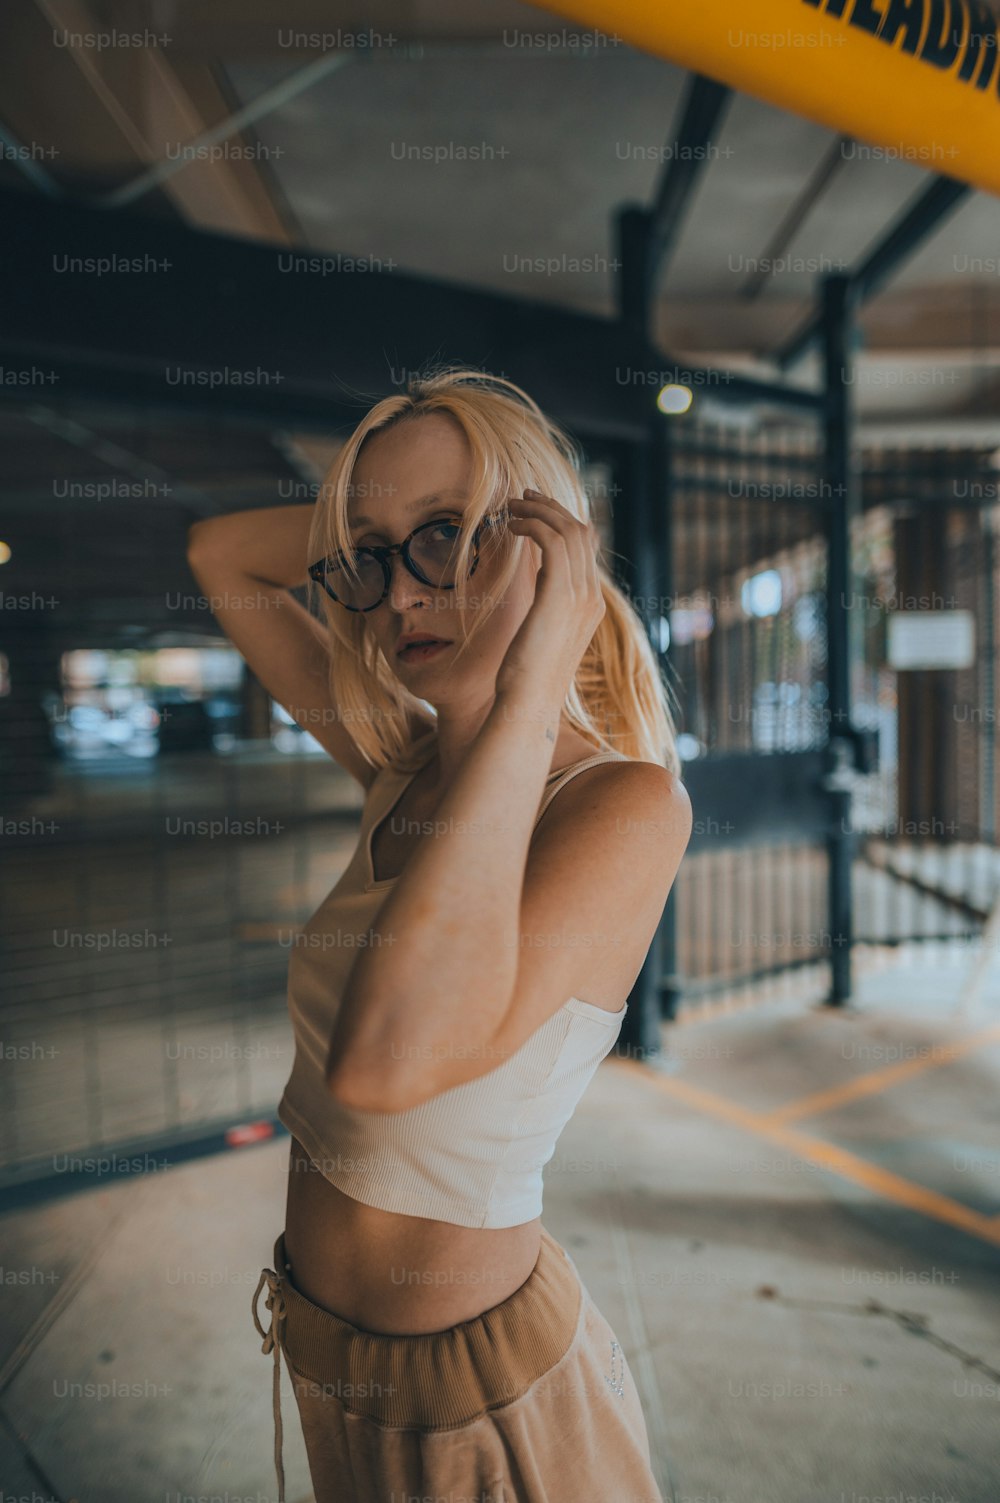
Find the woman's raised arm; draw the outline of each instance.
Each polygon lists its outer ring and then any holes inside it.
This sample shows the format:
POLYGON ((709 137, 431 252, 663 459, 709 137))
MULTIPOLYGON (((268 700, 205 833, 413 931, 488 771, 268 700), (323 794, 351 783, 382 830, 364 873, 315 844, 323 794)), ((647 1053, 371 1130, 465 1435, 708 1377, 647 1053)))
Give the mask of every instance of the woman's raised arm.
POLYGON ((361 756, 343 722, 330 689, 326 628, 290 592, 307 580, 307 542, 314 509, 311 504, 246 510, 197 521, 188 531, 187 561, 218 623, 272 697, 328 751, 330 755, 367 790, 377 771, 361 756))

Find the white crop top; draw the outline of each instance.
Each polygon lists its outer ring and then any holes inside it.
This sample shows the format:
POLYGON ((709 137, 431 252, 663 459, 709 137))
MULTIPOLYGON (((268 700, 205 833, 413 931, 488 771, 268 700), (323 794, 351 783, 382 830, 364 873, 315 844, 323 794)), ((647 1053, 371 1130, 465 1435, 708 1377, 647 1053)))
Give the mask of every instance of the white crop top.
MULTIPOLYGON (((298 1139, 325 1178, 352 1198, 383 1210, 478 1228, 512 1227, 537 1218, 542 1212, 542 1169, 600 1063, 615 1045, 628 1004, 615 1013, 573 996, 498 1066, 410 1109, 390 1113, 352 1108, 337 1102, 325 1087, 325 1065, 342 989, 353 960, 395 878, 374 880, 371 852, 372 833, 391 812, 416 772, 384 767, 367 790, 356 851, 341 878, 295 938, 289 966, 288 1003, 295 1041, 294 1066, 277 1109, 279 1120, 298 1139)), ((550 775, 535 823, 562 785, 584 769, 610 760, 628 760, 618 753, 600 753, 550 775)), ((422 766, 434 750, 436 731, 432 728, 420 741, 422 766)))

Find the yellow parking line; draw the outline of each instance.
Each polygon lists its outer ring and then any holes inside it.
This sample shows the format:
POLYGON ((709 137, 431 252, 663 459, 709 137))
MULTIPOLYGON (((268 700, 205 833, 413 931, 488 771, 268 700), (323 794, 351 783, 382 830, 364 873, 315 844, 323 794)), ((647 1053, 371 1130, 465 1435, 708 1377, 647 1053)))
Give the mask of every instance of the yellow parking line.
POLYGON ((1000 1039, 1000 1023, 951 1043, 930 1045, 928 1054, 914 1059, 897 1062, 787 1104, 763 1115, 759 1120, 775 1124, 831 1110, 863 1096, 873 1094, 931 1068, 948 1063, 974 1050, 984 1043, 1000 1039))
POLYGON ((615 1057, 614 1067, 636 1072, 643 1080, 694 1108, 787 1149, 796 1155, 917 1213, 959 1229, 995 1246, 1000 1246, 1000 1218, 985 1216, 947 1197, 871 1163, 833 1144, 776 1123, 769 1116, 756 1113, 689 1082, 656 1074, 640 1061, 615 1057))

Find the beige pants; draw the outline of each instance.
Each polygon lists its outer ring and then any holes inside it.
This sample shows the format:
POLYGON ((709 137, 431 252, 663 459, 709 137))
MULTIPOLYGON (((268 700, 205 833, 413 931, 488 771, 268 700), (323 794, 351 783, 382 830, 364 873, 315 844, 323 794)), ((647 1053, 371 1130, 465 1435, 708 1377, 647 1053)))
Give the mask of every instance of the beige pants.
POLYGON ((540 1253, 532 1274, 514 1294, 482 1315, 439 1333, 397 1336, 365 1332, 305 1299, 293 1285, 282 1234, 274 1246, 275 1269, 263 1269, 253 1300, 253 1317, 266 1353, 274 1353, 275 1458, 280 1503, 284 1503, 279 1350, 284 1350, 296 1397, 317 1503, 482 1503, 580 1503, 581 1499, 615 1499, 617 1503, 663 1503, 650 1466, 649 1444, 640 1400, 621 1346, 583 1284, 571 1258, 543 1227, 540 1253), (266 1282, 272 1327, 265 1333, 258 1317, 257 1300, 266 1282))

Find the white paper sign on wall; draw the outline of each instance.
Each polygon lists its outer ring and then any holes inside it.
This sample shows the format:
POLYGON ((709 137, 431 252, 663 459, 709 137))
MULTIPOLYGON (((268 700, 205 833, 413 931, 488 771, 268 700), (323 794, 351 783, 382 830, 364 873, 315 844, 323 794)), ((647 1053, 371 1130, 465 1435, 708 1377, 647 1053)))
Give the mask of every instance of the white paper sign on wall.
POLYGON ((888 665, 898 670, 940 669, 959 669, 971 667, 975 661, 975 620, 972 612, 965 610, 944 611, 903 611, 890 614, 888 622, 888 665))

